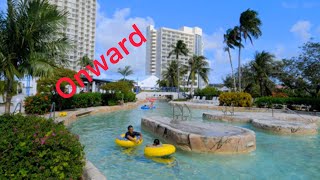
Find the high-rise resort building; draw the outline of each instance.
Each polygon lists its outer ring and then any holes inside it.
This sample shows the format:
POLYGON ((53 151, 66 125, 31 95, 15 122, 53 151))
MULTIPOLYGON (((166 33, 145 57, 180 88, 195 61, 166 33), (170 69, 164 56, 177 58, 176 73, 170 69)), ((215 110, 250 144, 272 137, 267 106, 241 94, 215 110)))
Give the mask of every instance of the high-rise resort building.
MULTIPOLYGON (((63 10, 67 12, 67 16, 66 23, 65 27, 61 27, 61 32, 66 34, 66 35, 71 42, 72 46, 66 57, 69 61, 67 68, 77 71, 81 68, 78 64, 80 58, 86 55, 88 56, 90 60, 94 60, 95 48, 95 40, 96 18, 96 0, 49 0, 48 2, 57 6, 59 10, 63 10)), ((21 82, 23 87, 22 94, 27 96, 37 94, 37 77, 26 76, 21 82)), ((95 92, 99 87, 99 83, 95 82, 89 83, 85 80, 86 87, 83 89, 86 91, 91 91, 95 92)), ((77 92, 80 92, 80 88, 77 88, 77 92)), ((92 74, 90 71, 89 73, 91 76, 92 74)))
MULTIPOLYGON (((180 67, 187 65, 189 60, 191 56, 196 55, 203 55, 202 29, 198 27, 192 27, 194 28, 187 27, 183 27, 178 30, 162 27, 157 30, 151 25, 147 27, 146 37, 147 35, 146 56, 146 75, 154 75, 162 79, 162 74, 165 70, 170 62, 170 61, 175 60, 175 56, 168 57, 170 51, 172 50, 171 45, 176 45, 178 40, 183 40, 189 50, 188 56, 179 56, 179 63, 180 67)), ((185 76, 180 83, 181 87, 185 86, 186 80, 185 76)), ((198 87, 198 79, 194 85, 194 86, 198 87)), ((203 83, 200 83, 201 86, 204 86, 203 83)))
POLYGON ((94 59, 95 45, 95 39, 96 17, 96 0, 49 0, 50 3, 57 5, 60 10, 68 11, 66 26, 60 30, 67 35, 68 39, 70 39, 73 45, 66 58, 69 60, 69 68, 77 71, 81 68, 78 64, 80 58, 86 55, 92 60, 94 59))

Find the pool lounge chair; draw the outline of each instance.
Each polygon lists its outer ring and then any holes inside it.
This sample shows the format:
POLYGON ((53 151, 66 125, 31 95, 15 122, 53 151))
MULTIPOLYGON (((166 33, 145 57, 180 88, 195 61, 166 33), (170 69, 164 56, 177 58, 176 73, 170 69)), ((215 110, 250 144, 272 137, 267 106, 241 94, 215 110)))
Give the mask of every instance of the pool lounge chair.
POLYGON ((200 99, 200 103, 206 103, 206 96, 203 96, 201 100, 200 99))

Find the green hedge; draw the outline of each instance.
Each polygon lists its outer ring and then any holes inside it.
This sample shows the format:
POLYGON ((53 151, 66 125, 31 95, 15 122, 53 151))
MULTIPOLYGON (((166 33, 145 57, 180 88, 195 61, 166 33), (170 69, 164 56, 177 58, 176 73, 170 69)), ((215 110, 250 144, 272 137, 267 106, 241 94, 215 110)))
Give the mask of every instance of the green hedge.
POLYGON ((100 93, 83 93, 81 94, 75 94, 73 97, 72 102, 75 108, 83 108, 96 106, 100 106, 102 103, 102 94, 100 93))
POLYGON ((24 105, 25 109, 25 113, 30 114, 44 114, 50 111, 51 105, 51 95, 40 94, 36 94, 38 95, 26 97, 25 100, 24 105))
POLYGON ((0 179, 78 179, 82 176, 83 168, 85 164, 83 147, 76 136, 69 132, 62 123, 56 124, 51 120, 47 120, 41 117, 16 115, 14 116, 5 115, 0 117, 0 135, 1 139, 0 144, 0 179))
POLYGON ((209 87, 208 85, 208 87, 201 89, 199 89, 195 90, 194 96, 202 96, 200 97, 205 96, 206 98, 206 100, 212 100, 213 97, 215 97, 219 96, 220 92, 216 89, 218 88, 213 87, 209 87))
POLYGON ((249 93, 239 92, 224 92, 226 93, 221 93, 219 97, 219 104, 222 105, 226 104, 225 105, 229 106, 233 104, 233 106, 238 107, 251 107, 252 105, 252 98, 250 94, 249 93))
POLYGON ((263 107, 265 106, 270 107, 274 104, 276 104, 287 105, 290 109, 290 106, 295 105, 307 105, 311 106, 311 110, 315 110, 320 111, 320 98, 308 98, 290 97, 278 97, 280 98, 274 97, 260 97, 262 98, 257 98, 254 103, 258 107, 263 107))
POLYGON ((76 94, 70 98, 63 98, 59 96, 53 97, 52 95, 42 94, 38 94, 34 96, 30 96, 25 99, 25 112, 28 114, 39 114, 41 115, 50 112, 51 105, 53 101, 56 102, 56 110, 60 111, 65 109, 78 108, 82 108, 98 106, 103 105, 117 105, 119 101, 123 98, 124 102, 132 102, 136 100, 136 95, 132 92, 127 92, 123 93, 117 92, 114 94, 104 93, 106 94, 99 93, 88 93, 76 94))

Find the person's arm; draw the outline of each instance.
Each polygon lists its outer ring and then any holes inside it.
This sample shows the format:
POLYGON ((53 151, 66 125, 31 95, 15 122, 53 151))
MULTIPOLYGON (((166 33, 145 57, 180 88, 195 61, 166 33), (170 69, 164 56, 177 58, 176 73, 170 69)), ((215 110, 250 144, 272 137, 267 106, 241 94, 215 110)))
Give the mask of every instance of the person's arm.
POLYGON ((129 135, 125 136, 128 137, 126 138, 132 141, 136 141, 134 138, 129 135))
POLYGON ((142 134, 143 133, 139 132, 140 139, 144 138, 142 136, 142 134))

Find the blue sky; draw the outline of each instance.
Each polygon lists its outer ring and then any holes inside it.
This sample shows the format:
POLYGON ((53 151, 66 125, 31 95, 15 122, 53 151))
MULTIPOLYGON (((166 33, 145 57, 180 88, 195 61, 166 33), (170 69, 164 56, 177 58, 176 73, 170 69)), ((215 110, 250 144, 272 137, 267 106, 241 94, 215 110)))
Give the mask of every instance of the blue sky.
MULTIPOLYGON (((260 19, 262 20, 262 35, 258 40, 254 40, 254 45, 247 43, 244 50, 241 58, 243 64, 252 59, 255 51, 260 51, 264 50, 273 53, 277 59, 293 57, 299 53, 298 47, 312 37, 318 42, 320 38, 320 1, 314 0, 307 1, 289 0, 270 0, 266 1, 256 0, 234 0, 222 1, 200 0, 196 1, 168 0, 155 1, 139 0, 126 0, 108 1, 98 0, 96 39, 96 58, 113 46, 115 46, 122 38, 127 37, 132 30, 131 25, 135 23, 145 33, 145 27, 151 24, 157 28, 161 27, 178 28, 182 26, 197 26, 203 29, 204 39, 205 56, 210 60, 210 64, 212 69, 209 76, 210 83, 218 83, 222 82, 222 78, 231 72, 228 56, 223 50, 223 34, 228 28, 232 28, 239 23, 239 17, 242 12, 249 8, 258 11, 260 19)), ((136 80, 142 80, 145 76, 145 45, 137 48, 129 48, 130 54, 116 65, 109 65, 109 70, 103 73, 99 78, 108 79, 115 79, 120 77, 116 72, 118 68, 130 64, 136 73, 128 78, 136 80)), ((237 68, 237 54, 235 50, 232 54, 234 67, 237 68)), ((3 9, 6 0, 0 0, 0 9, 3 9)))
MULTIPOLYGON (((203 29, 204 39, 205 56, 210 60, 212 70, 209 77, 211 83, 220 83, 225 75, 231 72, 229 61, 226 54, 223 50, 223 34, 225 30, 239 24, 239 14, 249 8, 258 11, 260 19, 262 20, 262 35, 258 40, 254 40, 254 45, 247 43, 242 55, 242 62, 245 63, 252 59, 254 52, 264 50, 275 54, 277 59, 288 58, 297 55, 299 51, 298 47, 312 37, 318 41, 320 36, 320 15, 319 11, 320 7, 320 1, 298 1, 292 0, 280 1, 282 0, 254 1, 245 0, 213 1, 206 0, 192 1, 175 1, 171 0, 153 1, 137 0, 125 1, 121 0, 115 1, 103 1, 98 1, 100 7, 98 14, 109 20, 106 21, 114 21, 114 23, 109 23, 110 27, 102 27, 107 31, 118 32, 111 29, 116 29, 124 23, 130 26, 130 22, 137 23, 138 27, 143 28, 149 24, 153 24, 157 28, 161 27, 178 28, 182 26, 197 26, 203 29), (121 23, 115 23, 118 18, 121 23), (115 16, 123 16, 119 18, 115 16)), ((143 65, 145 61, 145 47, 139 47, 136 51, 136 56, 129 55, 124 61, 131 61, 129 62, 122 62, 121 67, 125 64, 132 65, 136 73, 131 78, 133 79, 142 78, 144 74, 143 65)), ((234 67, 237 68, 237 54, 236 51, 232 53, 234 67)), ((97 54, 101 49, 109 47, 101 47, 102 43, 98 40, 97 45, 97 54)), ((106 75, 110 77, 117 77, 111 70, 106 75)), ((103 21, 98 20, 97 25, 99 30, 103 21)), ((97 37, 100 33, 98 29, 97 37)))

